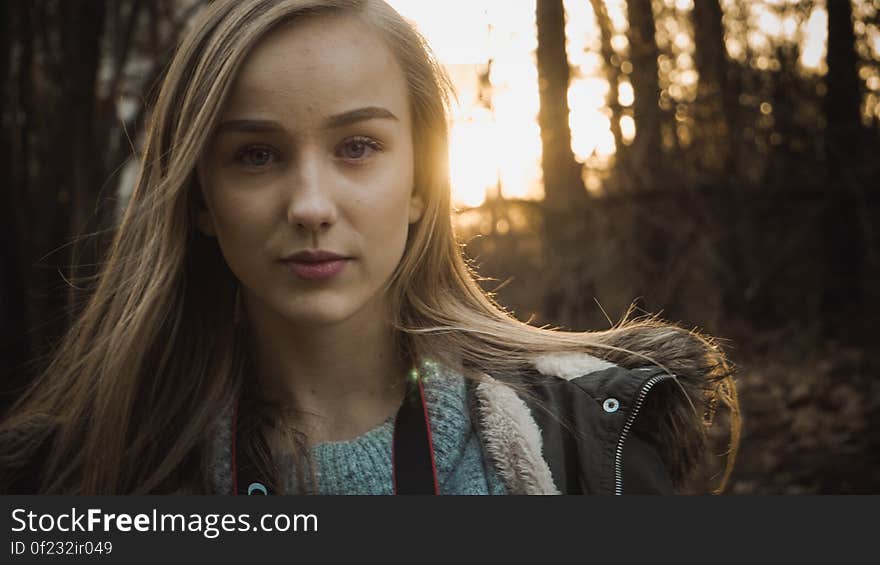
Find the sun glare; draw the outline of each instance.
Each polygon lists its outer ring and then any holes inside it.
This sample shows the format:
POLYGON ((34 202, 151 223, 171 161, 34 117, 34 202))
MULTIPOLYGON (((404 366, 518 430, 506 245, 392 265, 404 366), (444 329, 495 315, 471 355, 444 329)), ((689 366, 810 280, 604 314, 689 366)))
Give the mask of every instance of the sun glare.
MULTIPOLYGON (((401 14, 417 26, 451 76, 457 92, 458 103, 453 108, 450 125, 450 166, 455 206, 462 207, 480 206, 492 190, 500 187, 503 197, 540 199, 543 195, 540 130, 537 123, 539 104, 536 62, 535 0, 445 0, 442 4, 415 0, 388 0, 401 14)), ((601 38, 591 3, 585 0, 565 0, 567 51, 572 72, 568 98, 573 155, 591 167, 606 167, 617 150, 607 107, 610 88, 601 51, 601 38)), ((755 55, 754 64, 765 70, 779 64, 772 57, 772 46, 779 41, 801 41, 801 65, 808 71, 823 72, 827 37, 827 10, 819 1, 803 23, 782 9, 792 0, 766 0, 745 4, 750 28, 744 36, 734 37, 728 34, 725 39, 730 56, 741 61, 748 47, 755 55)), ((699 79, 693 59, 693 36, 674 20, 666 23, 672 57, 661 57, 661 71, 669 77, 668 93, 677 101, 693 101, 699 79)), ((613 29, 612 46, 620 58, 621 74, 616 93, 620 107, 632 107, 636 96, 628 76, 633 70, 628 58, 626 6, 624 0, 603 0, 613 29)), ((636 123, 631 115, 620 116, 621 141, 628 145, 636 136, 636 123)), ((693 9, 693 0, 665 0, 665 4, 685 14, 693 9)), ((592 170, 584 177, 598 183, 592 170)), ((880 42, 875 36, 868 42, 880 42)))

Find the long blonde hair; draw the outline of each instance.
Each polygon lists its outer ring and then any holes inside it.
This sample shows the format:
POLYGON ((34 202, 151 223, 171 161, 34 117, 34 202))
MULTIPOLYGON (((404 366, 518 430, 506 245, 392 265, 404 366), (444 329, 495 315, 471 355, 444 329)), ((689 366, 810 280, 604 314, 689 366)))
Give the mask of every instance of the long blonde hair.
POLYGON ((732 450, 722 484, 729 474, 738 438, 737 405, 731 372, 720 349, 702 336, 653 319, 626 322, 602 332, 567 332, 531 326, 516 319, 479 286, 476 273, 464 258, 452 227, 446 122, 450 83, 420 35, 386 3, 376 0, 216 0, 203 10, 181 42, 165 76, 152 116, 138 181, 85 307, 63 340, 51 362, 10 411, 0 430, 4 483, 40 453, 45 455, 36 482, 41 493, 103 494, 167 492, 209 492, 211 437, 219 415, 244 388, 248 363, 245 341, 233 319, 236 283, 215 243, 194 229, 193 214, 201 204, 194 169, 216 126, 231 86, 245 57, 262 37, 282 22, 344 12, 370 23, 396 55, 409 87, 416 155, 414 189, 424 197, 426 208, 421 220, 411 226, 404 256, 386 285, 402 350, 413 359, 430 357, 449 364, 471 378, 521 372, 536 354, 565 351, 587 352, 627 367, 656 363, 674 375, 690 402, 667 421, 675 430, 694 430, 680 437, 686 445, 660 446, 676 481, 682 480, 704 452, 708 418, 719 400, 732 411, 732 450))

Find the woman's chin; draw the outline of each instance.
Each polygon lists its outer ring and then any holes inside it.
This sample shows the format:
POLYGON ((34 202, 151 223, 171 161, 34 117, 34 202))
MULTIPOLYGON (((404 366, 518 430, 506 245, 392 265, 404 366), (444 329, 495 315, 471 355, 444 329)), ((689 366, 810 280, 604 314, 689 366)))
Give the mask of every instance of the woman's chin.
POLYGON ((334 304, 327 301, 317 301, 306 308, 288 308, 283 313, 284 318, 293 325, 316 329, 333 326, 349 320, 359 309, 355 305, 337 299, 334 304))

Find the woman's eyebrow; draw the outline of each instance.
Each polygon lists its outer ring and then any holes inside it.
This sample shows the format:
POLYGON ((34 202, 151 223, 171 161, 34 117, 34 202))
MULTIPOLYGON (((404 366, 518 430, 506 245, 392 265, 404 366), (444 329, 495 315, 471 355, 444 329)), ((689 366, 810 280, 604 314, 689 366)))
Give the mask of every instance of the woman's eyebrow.
MULTIPOLYGON (((324 129, 336 129, 359 122, 377 119, 384 119, 399 121, 396 115, 384 108, 371 106, 356 109, 339 114, 331 116, 324 121, 324 129)), ((285 128, 278 121, 257 119, 235 119, 222 122, 217 129, 218 134, 229 132, 243 132, 247 133, 254 132, 262 133, 283 132, 285 128)))
POLYGON ((370 107, 364 107, 349 111, 329 117, 325 122, 325 129, 333 129, 343 127, 358 122, 376 119, 386 119, 399 121, 397 117, 390 111, 384 108, 372 106, 370 107))

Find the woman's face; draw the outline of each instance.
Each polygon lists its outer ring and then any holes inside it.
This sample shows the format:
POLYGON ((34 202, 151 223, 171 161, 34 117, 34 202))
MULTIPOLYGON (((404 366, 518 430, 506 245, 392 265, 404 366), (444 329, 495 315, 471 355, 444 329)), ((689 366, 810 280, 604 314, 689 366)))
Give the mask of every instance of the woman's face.
POLYGON ((198 213, 198 228, 216 237, 227 264, 240 281, 249 311, 269 311, 297 324, 331 324, 348 319, 359 312, 369 316, 383 315, 382 288, 402 258, 409 225, 421 218, 423 201, 413 195, 413 147, 407 83, 391 51, 369 27, 353 18, 335 16, 321 17, 285 25, 264 38, 246 59, 221 116, 219 127, 197 170, 207 209, 198 213), (290 255, 309 250, 327 251, 346 258, 335 262, 289 261, 290 255))

